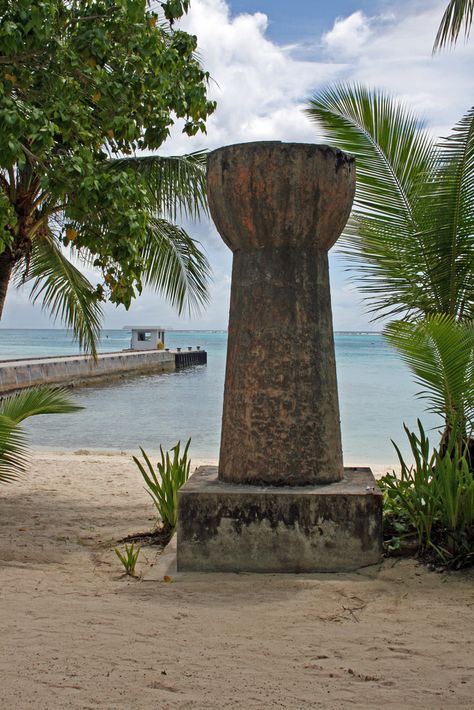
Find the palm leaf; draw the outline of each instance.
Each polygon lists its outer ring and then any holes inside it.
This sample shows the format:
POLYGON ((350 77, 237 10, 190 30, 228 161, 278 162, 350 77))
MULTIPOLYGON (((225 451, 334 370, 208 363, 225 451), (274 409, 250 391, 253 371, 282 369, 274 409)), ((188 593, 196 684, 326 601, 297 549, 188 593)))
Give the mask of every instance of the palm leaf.
POLYGON ((470 30, 474 16, 474 0, 450 0, 442 19, 437 33, 433 49, 433 53, 450 44, 455 44, 464 26, 464 32, 465 40, 469 38, 470 30))
POLYGON ((144 276, 144 283, 160 291, 181 314, 187 304, 190 312, 195 312, 199 310, 200 306, 207 303, 209 299, 207 284, 210 274, 210 267, 206 258, 199 248, 198 243, 194 240, 181 228, 157 217, 152 217, 149 221, 146 245, 143 252, 143 256, 145 263, 144 276))
POLYGON ((43 387, 27 389, 18 392, 0 401, 0 416, 7 418, 14 424, 17 424, 29 417, 44 414, 54 414, 69 413, 81 410, 81 406, 74 404, 66 390, 62 388, 43 387))
POLYGON ((202 212, 207 214, 208 210, 206 192, 206 167, 207 151, 200 151, 181 156, 162 156, 152 155, 117 159, 110 161, 110 169, 115 170, 135 171, 143 180, 148 192, 151 209, 162 217, 174 221, 179 217, 197 218, 202 212))
POLYGON ((99 338, 103 314, 102 309, 97 301, 94 287, 82 273, 66 258, 53 234, 35 240, 31 257, 31 261, 27 281, 33 280, 31 295, 33 302, 42 300, 42 308, 48 311, 55 320, 59 318, 68 328, 72 328, 74 335, 82 349, 96 357, 97 353, 96 345, 99 338))
POLYGON ((474 317, 474 251, 473 247, 474 227, 474 106, 466 114, 454 127, 452 135, 442 141, 435 155, 434 170, 434 179, 425 184, 423 202, 423 240, 433 265, 433 284, 436 288, 439 305, 438 310, 452 315, 474 317))
POLYGON ((392 322, 385 328, 384 335, 397 350, 414 375, 416 383, 423 387, 417 394, 428 401, 428 409, 446 419, 450 425, 460 424, 464 428, 468 423, 471 429, 474 422, 474 324, 470 321, 457 321, 447 314, 436 314, 416 323, 400 322, 392 322))
POLYGON ((26 439, 19 423, 29 417, 44 414, 55 414, 75 412, 83 408, 73 403, 64 389, 44 388, 31 388, 7 397, 0 401, 0 483, 14 482, 26 468, 28 463, 26 439))
MULTIPOLYGON (((450 139, 448 160, 446 147, 435 146, 417 118, 386 94, 356 86, 340 85, 322 92, 309 104, 308 113, 323 129, 323 137, 356 155, 357 187, 353 215, 341 239, 341 250, 356 278, 370 308, 376 317, 402 315, 407 318, 435 312, 462 313, 461 303, 471 299, 472 262, 469 236, 472 232, 472 149, 466 150, 472 136, 471 115, 466 116, 456 128, 456 140, 450 139), (461 217, 464 231, 460 233, 461 217)), ((467 308, 464 314, 471 315, 467 308)))
POLYGON ((13 482, 18 479, 25 470, 27 465, 26 445, 24 433, 14 425, 9 418, 0 415, 0 484, 13 482))
POLYGON ((432 141, 429 135, 423 128, 420 119, 383 91, 369 89, 357 84, 353 86, 342 83, 320 90, 310 101, 306 113, 317 126, 322 140, 354 155, 356 159, 357 175, 357 187, 354 205, 356 214, 373 215, 378 222, 383 221, 411 234, 415 219, 413 213, 419 192, 420 176, 426 173, 432 149, 432 141))

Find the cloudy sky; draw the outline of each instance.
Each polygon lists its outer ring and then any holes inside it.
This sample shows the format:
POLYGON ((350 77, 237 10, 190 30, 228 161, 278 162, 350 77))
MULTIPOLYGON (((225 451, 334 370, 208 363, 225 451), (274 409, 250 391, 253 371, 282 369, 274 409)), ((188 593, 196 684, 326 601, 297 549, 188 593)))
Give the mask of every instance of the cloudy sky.
MULTIPOLYGON (((431 53, 434 37, 447 0, 292 0, 191 0, 191 10, 182 24, 185 29, 197 35, 203 64, 213 77, 209 93, 218 101, 218 109, 208 122, 208 134, 189 139, 176 130, 162 152, 173 154, 245 141, 270 140, 318 142, 317 132, 302 112, 306 101, 317 89, 335 80, 357 81, 389 90, 416 109, 436 135, 444 135, 474 101, 474 40, 433 58, 431 53)), ((158 323, 177 328, 221 329, 227 327, 231 257, 210 222, 187 225, 189 232, 203 243, 213 268, 212 300, 209 307, 200 317, 180 318, 155 294, 147 292, 136 301, 129 312, 107 305, 105 327, 121 327, 127 323, 158 323)), ((330 257, 335 330, 359 330, 372 329, 356 291, 350 283, 341 259, 336 252, 330 257)), ((26 291, 12 291, 7 298, 2 327, 49 327, 53 325, 38 307, 31 307, 26 291)))

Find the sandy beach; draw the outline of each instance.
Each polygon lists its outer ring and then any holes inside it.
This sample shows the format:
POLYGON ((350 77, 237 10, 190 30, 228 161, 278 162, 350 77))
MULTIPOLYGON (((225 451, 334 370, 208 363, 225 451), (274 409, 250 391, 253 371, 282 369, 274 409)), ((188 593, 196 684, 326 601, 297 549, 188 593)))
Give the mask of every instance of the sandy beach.
POLYGON ((1 651, 0 670, 2 681, 1 708, 44 709, 219 708, 469 708, 474 694, 474 573, 436 574, 410 560, 388 560, 355 573, 332 575, 252 575, 176 574, 169 583, 152 572, 159 562, 156 548, 142 548, 137 570, 142 579, 125 578, 113 550, 119 538, 149 529, 155 513, 129 454, 108 455, 82 451, 74 453, 35 452, 28 475, 20 482, 0 488, 1 651))

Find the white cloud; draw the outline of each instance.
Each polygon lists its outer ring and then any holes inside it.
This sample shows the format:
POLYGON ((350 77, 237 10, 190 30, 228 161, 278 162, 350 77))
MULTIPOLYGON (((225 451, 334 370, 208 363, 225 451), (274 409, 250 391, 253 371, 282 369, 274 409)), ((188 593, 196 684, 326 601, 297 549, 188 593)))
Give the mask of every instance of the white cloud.
POLYGON ((370 25, 370 20, 361 11, 357 11, 345 18, 338 17, 335 21, 332 29, 323 36, 323 43, 328 51, 334 53, 338 53, 343 56, 350 56, 359 54, 367 44, 372 32, 370 25))
POLYGON ((197 35, 199 52, 204 66, 211 74, 210 95, 218 101, 216 113, 208 120, 208 133, 189 139, 182 135, 177 126, 165 147, 166 152, 183 152, 204 146, 210 148, 241 141, 264 140, 317 141, 315 129, 302 112, 306 99, 320 87, 335 80, 356 81, 386 89, 400 97, 427 119, 436 134, 445 134, 470 105, 474 96, 474 40, 464 46, 461 42, 455 50, 432 57, 433 42, 446 0, 419 0, 409 3, 383 2, 384 13, 364 14, 360 9, 346 17, 337 17, 331 30, 321 37, 315 37, 310 50, 306 44, 282 47, 265 37, 269 19, 262 13, 231 15, 228 3, 223 0, 193 0, 189 14, 183 22, 183 28, 197 35))
MULTIPOLYGON (((217 112, 209 119, 207 136, 198 136, 191 142, 197 146, 216 147, 224 144, 256 140, 293 140, 314 141, 314 131, 301 111, 304 102, 316 83, 331 81, 341 67, 331 60, 307 61, 294 58, 291 50, 278 46, 265 37, 268 21, 267 16, 259 12, 231 17, 227 3, 222 0, 193 0, 189 14, 182 23, 183 28, 198 36, 198 50, 204 66, 211 74, 210 96, 218 102, 217 112)), ((176 129, 166 147, 167 151, 190 150, 190 142, 176 129)))
POLYGON ((388 90, 400 98, 427 120, 435 135, 445 134, 472 104, 474 99, 474 41, 464 46, 461 42, 455 50, 442 53, 433 57, 432 50, 435 35, 446 4, 445 0, 424 0, 414 4, 413 8, 393 3, 393 12, 382 16, 365 17, 359 12, 344 19, 338 18, 328 36, 334 39, 325 45, 330 56, 339 58, 334 41, 344 36, 349 44, 351 30, 354 38, 351 60, 339 74, 338 78, 348 81, 356 81, 388 90))

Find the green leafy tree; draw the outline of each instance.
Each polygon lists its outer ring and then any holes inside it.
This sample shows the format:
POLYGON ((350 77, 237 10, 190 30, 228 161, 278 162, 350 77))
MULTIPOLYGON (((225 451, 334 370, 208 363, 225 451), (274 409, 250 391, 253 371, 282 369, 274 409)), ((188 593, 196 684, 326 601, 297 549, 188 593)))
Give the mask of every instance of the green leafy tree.
POLYGON ((0 483, 12 482, 17 479, 26 468, 28 462, 26 441, 24 433, 21 428, 21 423, 27 418, 43 414, 58 414, 74 412, 83 408, 73 404, 67 393, 63 389, 41 388, 32 388, 4 398, 0 403, 0 483))
POLYGON ((433 50, 435 52, 445 47, 456 43, 462 30, 464 29, 464 36, 466 41, 469 37, 470 31, 474 17, 474 0, 450 0, 442 19, 437 34, 433 50))
POLYGON ((177 118, 188 136, 204 130, 207 117, 215 108, 206 95, 208 77, 195 57, 196 37, 173 27, 175 22, 188 8, 188 1, 170 0, 158 4, 143 0, 0 0, 0 317, 9 284, 31 282, 33 298, 74 331, 82 347, 94 354, 102 317, 101 302, 107 299, 126 308, 147 283, 161 291, 179 310, 206 302, 209 266, 197 243, 175 221, 178 215, 195 216, 205 205, 204 153, 179 157, 137 156, 137 152, 153 152, 161 146, 177 118), (79 269, 81 260, 99 271, 101 282, 94 287, 79 269))

